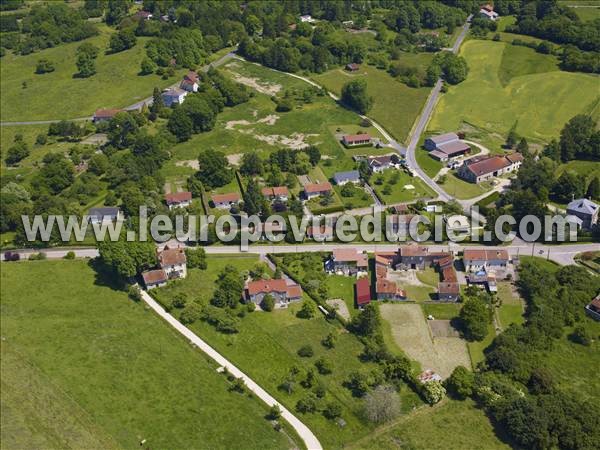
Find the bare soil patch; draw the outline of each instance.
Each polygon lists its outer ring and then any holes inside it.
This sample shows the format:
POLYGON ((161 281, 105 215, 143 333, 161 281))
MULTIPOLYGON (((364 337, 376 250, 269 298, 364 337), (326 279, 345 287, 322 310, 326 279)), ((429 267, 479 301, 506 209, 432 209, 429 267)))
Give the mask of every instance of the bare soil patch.
MULTIPOLYGON (((240 74, 230 70, 235 80, 236 81, 249 87, 259 92, 269 96, 275 96, 282 88, 282 86, 278 84, 266 82, 257 78, 253 78, 240 75, 240 74)), ((231 67, 231 63, 230 65, 227 67, 231 67)))
POLYGON ((197 160, 184 160, 180 161, 176 161, 175 165, 181 167, 188 167, 192 168, 196 170, 199 170, 199 161, 197 160))
POLYGON ((470 368, 471 364, 465 341, 456 337, 432 337, 430 330, 423 315, 420 304, 381 304, 380 309, 382 317, 390 324, 392 337, 397 345, 411 358, 419 362, 424 370, 431 369, 446 379, 452 372, 459 364, 470 368))
POLYGON ((336 309, 337 313, 338 314, 347 321, 351 319, 351 316, 348 310, 346 303, 341 299, 330 299, 326 301, 328 305, 329 305, 336 309))
POLYGON ((231 154, 226 156, 227 160, 228 160, 229 164, 237 166, 239 166, 241 159, 243 155, 241 153, 237 153, 235 154, 231 154))

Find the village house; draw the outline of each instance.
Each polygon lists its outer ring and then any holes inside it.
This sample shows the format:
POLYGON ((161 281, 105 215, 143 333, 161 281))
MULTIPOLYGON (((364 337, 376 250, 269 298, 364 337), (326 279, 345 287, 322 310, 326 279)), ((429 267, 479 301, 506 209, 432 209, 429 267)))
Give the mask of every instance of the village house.
POLYGON ((175 104, 182 104, 185 98, 188 94, 188 91, 176 87, 167 90, 161 94, 164 102, 165 106, 170 107, 175 104))
POLYGON ((197 73, 193 71, 189 71, 183 78, 180 84, 180 88, 188 92, 197 92, 199 87, 198 80, 199 82, 199 77, 197 73))
POLYGON ((371 302, 371 293, 369 281, 367 277, 363 277, 358 279, 355 285, 355 294, 356 306, 358 309, 362 309, 371 302))
POLYGON ((388 169, 393 168, 397 168, 396 164, 399 162, 397 155, 386 155, 382 156, 369 157, 367 160, 368 166, 372 173, 380 173, 388 169))
POLYGON ((600 209, 599 205, 590 200, 582 198, 571 201, 567 206, 567 214, 577 217, 581 220, 581 228, 591 230, 598 222, 600 209))
POLYGON ((460 293, 460 285, 456 282, 439 282, 438 285, 438 292, 437 296, 439 301, 454 302, 458 301, 460 293))
POLYGON ((344 135, 342 139, 343 145, 347 147, 352 147, 364 145, 371 145, 372 141, 372 137, 369 134, 363 133, 359 134, 349 135, 344 135))
POLYGON ((184 248, 176 248, 170 249, 167 245, 163 250, 158 252, 158 260, 160 268, 164 271, 169 279, 178 278, 186 278, 187 274, 187 260, 184 248))
POLYGON ((147 11, 142 10, 138 10, 134 15, 134 19, 135 18, 139 20, 150 20, 153 16, 153 14, 147 11))
POLYGON ((306 237, 318 241, 323 241, 329 238, 333 238, 333 228, 329 226, 323 225, 314 225, 312 226, 308 226, 305 233, 306 237))
POLYGON ((302 297, 302 290, 300 286, 296 284, 290 284, 288 285, 284 279, 261 280, 250 281, 246 284, 245 291, 245 297, 247 301, 260 305, 267 294, 271 295, 274 299, 277 307, 286 307, 290 302, 299 301, 302 297))
POLYGON ((190 206, 192 199, 192 193, 185 191, 186 192, 181 192, 165 194, 165 201, 170 210, 177 208, 185 208, 190 206))
POLYGON ((509 262, 509 258, 508 251, 503 249, 499 250, 483 249, 465 249, 463 255, 463 262, 466 272, 476 272, 500 269, 506 269, 509 262))
POLYGON ((599 295, 587 305, 586 305, 585 309, 586 313, 587 314, 592 318, 597 321, 600 321, 600 295, 599 295))
POLYGON ((396 282, 383 278, 378 278, 376 281, 376 298, 379 300, 402 301, 408 299, 405 291, 399 288, 396 282))
POLYGON ((354 184, 360 183, 360 174, 356 169, 351 171, 339 172, 335 173, 333 177, 334 181, 337 185, 344 185, 350 182, 354 184))
POLYGON ((499 15, 498 13, 494 11, 494 9, 492 5, 487 4, 482 6, 479 12, 479 17, 481 18, 488 19, 494 21, 498 19, 499 15))
POLYGON ((397 256, 395 252, 376 252, 374 256, 375 262, 375 274, 377 279, 382 278, 387 278, 388 272, 394 265, 396 257, 397 256))
POLYGON ((520 167, 524 158, 519 152, 504 156, 494 156, 488 155, 479 157, 475 157, 465 161, 458 169, 458 175, 467 181, 474 183, 479 183, 504 174, 517 171, 520 167))
POLYGON ((396 265, 396 269, 406 270, 409 269, 417 269, 422 270, 431 264, 433 257, 429 252, 429 248, 424 246, 412 245, 407 245, 399 248, 398 253, 398 260, 396 265))
POLYGON ((455 235, 459 235, 470 232, 470 225, 469 218, 464 215, 452 215, 448 216, 444 215, 443 219, 445 223, 445 229, 447 233, 453 232, 455 235))
POLYGON ((360 69, 360 65, 355 63, 350 63, 345 65, 345 70, 351 72, 355 72, 359 70, 360 69))
POLYGON ((301 15, 300 17, 300 21, 303 23, 314 23, 315 21, 315 20, 311 15, 307 14, 305 15, 301 15))
POLYGON ((347 276, 359 275, 368 271, 368 258, 366 253, 360 252, 353 248, 340 248, 338 249, 334 249, 331 258, 325 262, 325 266, 326 272, 343 274, 347 276))
POLYGON ((142 278, 145 286, 147 290, 153 289, 153 288, 165 286, 167 283, 168 279, 167 275, 164 270, 160 269, 153 270, 145 271, 142 274, 142 278))
POLYGON ((304 190, 305 198, 308 200, 315 198, 328 193, 331 193, 332 189, 332 185, 328 182, 322 182, 324 183, 312 184, 308 184, 304 186, 304 190))
POLYGON ((223 194, 214 194, 211 196, 211 200, 215 208, 223 209, 228 208, 232 206, 237 204, 240 200, 240 195, 237 193, 227 193, 223 194))
POLYGON ((121 109, 99 109, 95 111, 95 112, 92 119, 93 123, 98 123, 104 121, 108 121, 112 119, 119 113, 125 111, 121 109))
POLYGON ((266 187, 262 188, 261 192, 263 196, 267 199, 271 201, 277 200, 285 202, 289 199, 289 189, 285 186, 278 186, 276 187, 266 187))
POLYGON ((122 219, 122 213, 118 207, 96 207, 90 209, 87 214, 89 222, 92 224, 106 224, 118 221, 122 219))

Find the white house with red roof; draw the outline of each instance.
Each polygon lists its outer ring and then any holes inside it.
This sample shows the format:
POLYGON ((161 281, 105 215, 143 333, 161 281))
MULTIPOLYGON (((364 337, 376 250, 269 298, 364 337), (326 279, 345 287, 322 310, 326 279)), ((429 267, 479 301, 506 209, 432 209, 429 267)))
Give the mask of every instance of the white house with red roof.
POLYGON ((224 194, 212 194, 211 199, 215 208, 224 209, 229 208, 234 205, 238 204, 241 198, 239 193, 226 193, 224 194))
POLYGON ((353 248, 339 248, 333 250, 331 257, 325 264, 325 270, 331 273, 343 274, 347 276, 358 276, 367 273, 368 269, 368 257, 366 253, 357 250, 353 248))
POLYGON ((260 305, 264 299, 265 296, 269 294, 275 299, 276 306, 281 307, 286 307, 290 302, 299 301, 302 297, 302 290, 300 286, 293 283, 289 284, 283 279, 273 279, 267 280, 259 279, 261 280, 250 281, 246 284, 245 291, 245 299, 250 302, 260 305))
POLYGON ((189 71, 183 78, 180 84, 180 88, 188 92, 197 92, 199 87, 199 78, 198 74, 194 71, 189 71))
POLYGON ((185 208, 190 206, 192 201, 192 193, 187 191, 183 192, 171 193, 165 195, 165 201, 170 210, 177 208, 185 208))
POLYGON ((304 187, 304 192, 306 199, 316 198, 327 193, 331 193, 333 189, 331 183, 327 182, 315 184, 306 184, 304 187))
POLYGON ((179 247, 171 249, 167 245, 163 250, 158 252, 158 260, 160 268, 165 272, 169 279, 176 278, 185 278, 187 275, 187 260, 185 250, 179 247))

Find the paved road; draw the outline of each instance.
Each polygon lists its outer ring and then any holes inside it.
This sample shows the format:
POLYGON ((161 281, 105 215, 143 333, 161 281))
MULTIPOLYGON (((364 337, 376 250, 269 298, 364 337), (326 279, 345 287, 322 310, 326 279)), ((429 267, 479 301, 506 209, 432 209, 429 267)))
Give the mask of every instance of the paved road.
POLYGON ((78 121, 85 121, 92 120, 92 117, 81 117, 83 118, 67 119, 51 120, 33 121, 11 122, 0 122, 0 126, 9 126, 30 125, 39 125, 57 123, 63 120, 78 121))
MULTIPOLYGON (((512 257, 523 256, 535 256, 547 258, 549 252, 549 259, 562 265, 574 264, 574 256, 582 252, 593 251, 600 251, 600 243, 591 243, 551 245, 524 242, 517 237, 510 246, 480 246, 472 245, 466 246, 459 243, 453 243, 444 245, 432 244, 421 244, 428 247, 433 251, 462 251, 467 248, 506 249, 512 257)), ((387 243, 374 244, 342 243, 328 243, 324 242, 315 244, 285 245, 251 245, 247 252, 242 252, 238 246, 213 246, 203 247, 207 254, 222 254, 229 255, 246 253, 250 254, 265 255, 271 253, 288 253, 321 252, 331 251, 336 248, 347 246, 362 251, 372 252, 379 251, 395 251, 399 244, 387 243)), ((58 248, 56 249, 44 249, 40 250, 22 249, 12 251, 21 254, 21 259, 26 259, 31 253, 44 252, 49 259, 59 259, 64 257, 68 251, 73 251, 77 257, 86 257, 93 258, 99 255, 98 250, 94 248, 58 248)), ((3 261, 6 253, 2 252, 1 258, 3 261)))
POLYGON ((222 367, 227 369, 229 373, 236 377, 244 380, 246 387, 269 406, 277 405, 280 409, 282 413, 282 417, 292 426, 303 441, 309 450, 321 450, 322 446, 316 436, 293 414, 249 377, 207 343, 195 334, 162 308, 146 291, 141 290, 142 300, 151 308, 163 319, 187 339, 214 360, 222 367))

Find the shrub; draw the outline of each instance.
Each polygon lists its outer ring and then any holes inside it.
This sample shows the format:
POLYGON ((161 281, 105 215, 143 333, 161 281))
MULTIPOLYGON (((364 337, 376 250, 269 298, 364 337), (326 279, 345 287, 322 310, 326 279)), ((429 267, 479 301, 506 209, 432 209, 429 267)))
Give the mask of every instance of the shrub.
POLYGON ((248 312, 254 312, 256 308, 256 306, 253 302, 249 302, 246 307, 248 312))
POLYGON ((340 405, 337 403, 329 402, 326 406, 323 411, 324 416, 328 419, 332 420, 337 418, 341 416, 342 409, 340 405))
POLYGON ((269 411, 268 417, 272 420, 276 420, 280 418, 281 416, 281 410, 277 404, 273 405, 272 405, 269 411))
POLYGON ((474 374, 463 366, 457 366, 454 370, 449 378, 445 382, 446 388, 457 397, 463 399, 471 396, 473 390, 474 378, 474 374))
POLYGON ((47 135, 43 133, 41 133, 37 135, 36 140, 36 144, 39 145, 45 145, 47 142, 47 135))
POLYGON ((333 368, 331 361, 325 358, 321 357, 315 362, 315 366, 316 366, 319 373, 323 375, 329 374, 332 372, 333 368))
POLYGON ((261 306, 263 310, 269 312, 273 311, 275 304, 275 300, 273 296, 269 294, 268 294, 263 297, 262 303, 261 301, 261 306))
POLYGON ((586 329, 583 325, 579 325, 575 327, 573 332, 570 336, 571 340, 582 345, 586 346, 590 346, 592 341, 592 337, 590 333, 586 329))
POLYGON ((326 347, 327 348, 331 349, 335 347, 337 340, 337 334, 334 332, 330 332, 322 341, 322 345, 326 347))
POLYGON ((296 405, 296 411, 303 413, 310 413, 315 411, 317 407, 315 396, 313 394, 309 394, 304 398, 299 400, 296 405))
POLYGON ((311 357, 314 355, 314 351, 312 347, 309 345, 304 345, 298 350, 297 354, 302 357, 311 357))
POLYGON ((202 306, 197 303, 192 303, 184 307, 181 313, 179 318, 182 324, 190 324, 198 320, 202 317, 203 310, 202 306))
POLYGON ((140 301, 142 297, 141 296, 140 288, 136 285, 132 285, 129 289, 128 294, 129 298, 135 301, 140 301))
POLYGON ((47 73, 52 72, 55 70, 54 63, 46 59, 41 59, 37 61, 36 70, 36 74, 43 74, 47 73))
POLYGON ((175 295, 173 299, 172 298, 171 307, 176 308, 180 309, 185 307, 187 303, 187 295, 183 293, 178 293, 180 294, 175 295))
POLYGON ((68 251, 62 259, 71 260, 75 259, 75 252, 71 251, 68 251))

